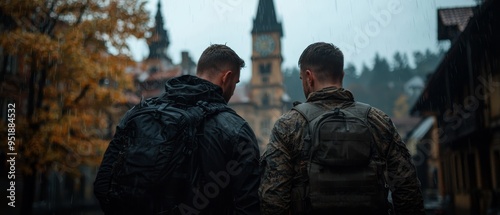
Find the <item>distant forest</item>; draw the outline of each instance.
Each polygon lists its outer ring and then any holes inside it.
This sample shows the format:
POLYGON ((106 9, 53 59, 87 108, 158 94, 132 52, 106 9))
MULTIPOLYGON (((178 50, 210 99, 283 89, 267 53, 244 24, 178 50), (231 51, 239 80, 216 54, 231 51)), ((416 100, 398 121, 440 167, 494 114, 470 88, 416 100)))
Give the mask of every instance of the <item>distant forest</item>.
MULTIPOLYGON (((367 103, 380 109, 392 117, 404 117, 408 115, 408 111, 416 101, 428 78, 434 71, 439 64, 445 53, 445 50, 440 50, 436 53, 427 50, 423 52, 418 51, 413 53, 413 65, 411 65, 408 56, 399 52, 395 53, 390 61, 376 53, 370 66, 364 63, 360 71, 352 63, 345 64, 345 74, 343 86, 352 92, 356 101, 367 103)), ((303 91, 298 68, 288 68, 284 70, 284 81, 287 92, 293 101, 298 101, 305 102, 305 97, 303 91)))

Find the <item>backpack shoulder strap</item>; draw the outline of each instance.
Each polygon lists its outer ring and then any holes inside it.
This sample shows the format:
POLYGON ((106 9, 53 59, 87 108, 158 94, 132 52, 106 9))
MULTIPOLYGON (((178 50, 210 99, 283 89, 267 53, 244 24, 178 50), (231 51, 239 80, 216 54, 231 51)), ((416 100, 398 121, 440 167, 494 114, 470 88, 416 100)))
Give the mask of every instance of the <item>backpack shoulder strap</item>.
POLYGON ((315 119, 325 112, 325 110, 319 107, 319 106, 312 103, 306 103, 299 104, 292 108, 292 110, 296 110, 298 112, 306 119, 308 123, 310 123, 315 119))
POLYGON ((312 122, 324 113, 327 111, 323 109, 317 105, 316 105, 312 103, 303 103, 297 105, 292 108, 292 110, 295 110, 304 117, 307 121, 306 128, 304 129, 303 136, 304 145, 303 148, 301 155, 302 159, 306 159, 310 161, 311 155, 311 148, 313 144, 312 141, 313 127, 312 122))
POLYGON ((217 113, 229 110, 229 108, 227 105, 220 103, 209 103, 205 101, 198 101, 196 105, 186 110, 188 114, 187 115, 188 118, 187 121, 197 125, 206 117, 210 115, 217 114, 217 113))
POLYGON ((365 103, 359 102, 353 102, 350 106, 344 109, 344 110, 349 112, 354 115, 361 118, 362 119, 366 122, 367 122, 369 113, 371 108, 371 106, 365 103))
MULTIPOLYGON (((215 115, 221 112, 232 111, 226 104, 220 103, 209 103, 205 101, 198 101, 196 105, 188 109, 187 111, 190 118, 191 125, 195 133, 190 134, 191 137, 193 137, 193 142, 198 143, 199 138, 200 138, 204 135, 203 122, 210 116, 215 115)), ((195 184, 198 179, 203 174, 201 171, 203 163, 199 161, 198 156, 193 156, 190 161, 191 163, 189 168, 191 169, 192 179, 190 182, 191 184, 195 184)))
MULTIPOLYGON (((358 112, 363 113, 364 118, 362 119, 366 120, 366 122, 370 131, 372 134, 373 136, 375 133, 374 128, 371 127, 368 121, 368 116, 370 112, 371 108, 371 106, 367 104, 360 102, 355 102, 355 108, 358 112)), ((390 144, 384 156, 382 156, 380 157, 388 161, 388 155, 389 153, 392 149, 394 144, 390 144)), ((379 154, 382 151, 376 147, 376 148, 379 154)))
MULTIPOLYGON (((375 133, 374 129, 370 124, 368 120, 368 116, 372 107, 368 104, 360 102, 355 102, 351 107, 347 108, 347 111, 360 117, 363 116, 360 119, 364 120, 373 138, 375 133)), ((375 146, 374 148, 379 155, 381 159, 385 160, 385 164, 388 159, 388 155, 394 144, 390 144, 386 153, 381 155, 382 151, 374 141, 375 146)), ((387 170, 386 164, 384 168, 380 168, 378 169, 379 173, 383 178, 384 186, 388 187, 387 186, 387 177, 385 174, 386 168, 387 170)))

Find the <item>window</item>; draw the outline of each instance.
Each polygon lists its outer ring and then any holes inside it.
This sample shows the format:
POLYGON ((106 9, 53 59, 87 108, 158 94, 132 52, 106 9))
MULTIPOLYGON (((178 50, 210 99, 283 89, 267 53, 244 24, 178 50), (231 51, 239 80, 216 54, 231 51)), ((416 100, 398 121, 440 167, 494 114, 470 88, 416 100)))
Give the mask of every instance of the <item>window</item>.
POLYGON ((458 192, 462 192, 464 187, 464 169, 462 163, 463 165, 463 160, 460 152, 457 152, 455 158, 457 175, 456 180, 457 178, 457 190, 458 192))
POLYGON ((491 153, 492 153, 491 163, 492 175, 493 188, 495 189, 499 189, 500 187, 500 148, 496 148, 498 149, 494 149, 491 153))
POLYGON ((269 106, 270 100, 269 95, 268 93, 264 93, 264 95, 262 97, 262 106, 269 106))
POLYGON ((451 176, 450 181, 451 179, 453 189, 452 189, 455 194, 456 191, 457 193, 459 189, 458 180, 459 176, 458 175, 458 169, 457 164, 458 156, 455 154, 451 154, 450 158, 451 162, 451 176))
POLYGON ((268 64, 260 64, 259 67, 259 71, 261 75, 270 75, 271 73, 271 63, 266 63, 268 64))
POLYGON ((478 182, 477 178, 478 172, 477 164, 478 160, 478 156, 476 156, 477 152, 473 153, 471 153, 468 155, 469 167, 470 174, 471 178, 470 177, 471 188, 474 189, 478 188, 478 182))
MULTIPOLYGON (((500 117, 500 90, 497 88, 493 88, 495 89, 490 91, 486 89, 485 90, 485 91, 490 93, 489 98, 490 104, 491 118, 495 119, 499 119, 500 117)), ((500 75, 496 74, 494 74, 491 79, 489 86, 499 86, 500 82, 500 75)), ((487 88, 489 87, 484 87, 487 88)))
POLYGON ((268 116, 264 116, 263 120, 261 122, 261 126, 260 124, 261 130, 261 134, 265 136, 267 136, 271 134, 271 118, 268 116))
POLYGON ((468 154, 465 151, 462 155, 462 160, 461 158, 463 173, 463 190, 470 190, 471 184, 471 169, 469 168, 469 164, 470 162, 468 154))
POLYGON ((271 73, 271 63, 266 63, 268 64, 260 64, 259 67, 259 72, 262 78, 262 83, 268 83, 269 81, 269 77, 271 73))
POLYGON ((453 189, 451 179, 451 171, 450 173, 451 165, 450 158, 447 156, 443 156, 442 162, 442 167, 441 169, 443 174, 444 186, 445 192, 449 193, 453 192, 453 189))

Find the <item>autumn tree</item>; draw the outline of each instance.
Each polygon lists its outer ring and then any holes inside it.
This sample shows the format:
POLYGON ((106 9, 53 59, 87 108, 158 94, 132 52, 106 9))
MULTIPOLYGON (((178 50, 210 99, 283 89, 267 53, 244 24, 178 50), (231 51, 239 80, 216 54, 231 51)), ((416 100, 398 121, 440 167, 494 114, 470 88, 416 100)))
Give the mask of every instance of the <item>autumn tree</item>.
POLYGON ((59 171, 76 172, 79 165, 98 162, 108 142, 109 130, 110 106, 124 101, 123 89, 131 87, 131 82, 124 73, 127 67, 132 65, 126 39, 132 37, 142 38, 148 29, 148 14, 144 7, 146 3, 138 0, 2 0, 0 4, 0 12, 11 21, 12 27, 0 32, 0 45, 4 55, 22 56, 22 65, 28 76, 20 78, 25 81, 18 93, 27 95, 25 107, 18 107, 16 142, 22 164, 18 164, 18 169, 22 169, 24 185, 22 214, 31 214, 36 174, 56 165, 59 171))

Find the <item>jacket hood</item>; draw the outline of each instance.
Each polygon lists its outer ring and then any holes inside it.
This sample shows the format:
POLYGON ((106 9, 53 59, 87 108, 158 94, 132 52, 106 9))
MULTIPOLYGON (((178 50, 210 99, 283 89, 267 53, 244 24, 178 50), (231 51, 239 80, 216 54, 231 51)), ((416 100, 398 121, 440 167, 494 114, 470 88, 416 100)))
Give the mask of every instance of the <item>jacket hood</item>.
POLYGON ((167 81, 165 85, 165 91, 164 98, 174 101, 178 103, 189 105, 194 105, 200 100, 209 102, 222 103, 227 104, 222 95, 222 88, 206 80, 190 75, 184 75, 179 77, 173 78, 167 81))

